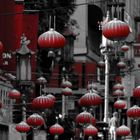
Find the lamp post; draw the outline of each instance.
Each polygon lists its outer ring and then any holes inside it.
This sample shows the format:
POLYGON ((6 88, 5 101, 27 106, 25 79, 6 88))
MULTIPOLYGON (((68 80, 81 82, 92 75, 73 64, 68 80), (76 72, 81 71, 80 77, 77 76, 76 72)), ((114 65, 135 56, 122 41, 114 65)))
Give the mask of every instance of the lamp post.
POLYGON ((105 53, 105 57, 104 55, 105 59, 105 97, 104 106, 105 104, 104 113, 104 122, 108 122, 108 110, 109 112, 108 108, 109 104, 108 106, 109 103, 108 102, 109 88, 109 62, 108 53, 105 53))
MULTIPOLYGON (((114 19, 110 21, 109 20, 109 12, 107 12, 107 16, 105 20, 102 25, 102 39, 101 52, 104 56, 105 62, 105 98, 104 105, 105 103, 104 108, 105 106, 104 111, 104 122, 108 122, 108 114, 109 110, 108 108, 109 100, 108 102, 109 90, 109 50, 107 44, 107 40, 116 41, 121 41, 125 39, 126 39, 130 32, 130 28, 128 24, 120 20, 119 20, 116 18, 117 16, 114 16, 114 19)), ((116 10, 114 11, 114 15, 115 15, 118 13, 115 14, 116 10)))
MULTIPOLYGON (((31 57, 32 53, 30 49, 26 46, 30 43, 29 39, 28 41, 26 37, 24 34, 21 37, 21 46, 16 52, 16 64, 17 62, 16 69, 17 85, 20 89, 22 94, 22 121, 26 121, 26 102, 28 98, 26 97, 30 96, 28 94, 28 89, 31 85, 31 57)), ((22 140, 26 140, 26 137, 23 136, 22 140)))
POLYGON ((104 117, 103 121, 106 122, 108 122, 108 105, 109 107, 108 102, 109 88, 109 60, 107 46, 107 40, 103 35, 102 37, 102 41, 101 50, 101 54, 104 55, 105 63, 105 88, 104 103, 104 117))

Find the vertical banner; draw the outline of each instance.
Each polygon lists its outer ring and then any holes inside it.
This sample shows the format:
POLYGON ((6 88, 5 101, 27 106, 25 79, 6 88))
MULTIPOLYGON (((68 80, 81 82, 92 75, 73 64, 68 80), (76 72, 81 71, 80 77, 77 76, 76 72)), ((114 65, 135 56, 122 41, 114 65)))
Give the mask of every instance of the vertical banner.
POLYGON ((28 39, 30 40, 30 44, 28 46, 29 49, 33 52, 31 60, 32 74, 32 79, 35 79, 36 65, 37 46, 38 34, 38 22, 39 18, 38 11, 25 11, 23 19, 23 32, 28 39))

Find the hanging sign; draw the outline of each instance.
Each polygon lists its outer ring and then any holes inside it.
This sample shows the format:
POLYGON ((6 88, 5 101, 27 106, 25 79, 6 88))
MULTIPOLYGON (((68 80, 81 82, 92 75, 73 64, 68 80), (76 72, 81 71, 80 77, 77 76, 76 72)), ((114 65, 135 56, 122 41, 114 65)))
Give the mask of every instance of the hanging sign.
POLYGON ((8 65, 9 64, 9 60, 12 59, 12 53, 8 52, 4 52, 2 53, 3 65, 8 65))

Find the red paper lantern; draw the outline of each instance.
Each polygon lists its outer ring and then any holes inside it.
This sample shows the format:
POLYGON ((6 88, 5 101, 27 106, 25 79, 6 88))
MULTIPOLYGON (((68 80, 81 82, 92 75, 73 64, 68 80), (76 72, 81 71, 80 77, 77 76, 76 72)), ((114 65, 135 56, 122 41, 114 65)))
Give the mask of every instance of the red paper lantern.
POLYGON ((63 80, 61 86, 63 88, 67 88, 65 87, 72 88, 72 83, 71 82, 67 80, 63 80))
POLYGON ((101 68, 105 68, 105 62, 101 60, 101 61, 98 62, 98 67, 101 68))
POLYGON ((66 41, 63 35, 62 35, 53 29, 51 28, 50 30, 40 35, 38 39, 38 43, 41 49, 42 48, 50 48, 54 49, 63 48, 65 46, 66 42, 66 41))
POLYGON ((47 82, 47 80, 43 77, 42 76, 38 78, 37 81, 38 84, 46 84, 47 82))
POLYGON ((10 91, 9 92, 8 94, 9 98, 14 99, 19 99, 21 96, 21 94, 18 90, 14 89, 10 91))
POLYGON ((119 90, 117 89, 122 90, 124 89, 124 86, 122 84, 118 83, 113 86, 113 90, 119 90))
POLYGON ((98 129, 92 125, 87 126, 89 127, 84 128, 84 134, 88 136, 93 136, 97 135, 98 131, 98 129))
POLYGON ((133 92, 133 96, 137 98, 140 98, 140 86, 139 86, 135 88, 133 92))
POLYGON ((127 45, 123 45, 121 48, 121 49, 123 52, 127 52, 129 50, 129 46, 127 45))
POLYGON ((126 112, 128 117, 135 120, 140 118, 140 107, 139 107, 136 105, 134 105, 134 106, 128 109, 127 112, 126 112))
POLYGON ((92 114, 86 111, 85 111, 83 112, 82 112, 76 116, 76 123, 78 123, 79 125, 79 123, 83 124, 88 123, 92 123, 92 125, 95 125, 96 121, 96 120, 92 115, 92 114))
POLYGON ((122 84, 118 83, 113 86, 113 90, 123 90, 124 88, 124 86, 122 84))
POLYGON ((64 133, 64 128, 60 125, 57 123, 53 125, 49 128, 50 133, 53 135, 60 135, 64 133))
POLYGON ((124 96, 124 92, 123 91, 118 89, 119 90, 115 90, 113 93, 113 96, 124 96))
POLYGON ((126 136, 130 135, 131 131, 130 128, 126 127, 128 126, 123 125, 119 127, 116 129, 116 134, 119 136, 126 136))
POLYGON ((53 99, 44 95, 40 95, 42 96, 36 97, 37 98, 33 99, 32 104, 33 108, 40 109, 52 108, 53 107, 55 102, 54 101, 53 99))
POLYGON ((72 95, 72 89, 71 89, 67 87, 63 89, 62 90, 62 95, 68 96, 72 95))
POLYGON ((122 21, 115 18, 116 19, 114 19, 110 21, 105 24, 104 25, 102 28, 102 32, 104 36, 108 39, 115 41, 118 41, 123 40, 129 35, 130 31, 129 25, 126 23, 122 21))
POLYGON ((41 126, 44 124, 44 120, 43 117, 36 113, 33 114, 27 118, 27 122, 29 125, 34 127, 41 126))
POLYGON ((118 99, 120 100, 118 100, 114 103, 114 107, 117 109, 124 109, 126 106, 126 101, 122 100, 118 99))
POLYGON ((26 133, 30 131, 30 126, 25 122, 24 121, 20 122, 20 123, 16 125, 15 129, 19 132, 22 133, 26 133))
POLYGON ((94 92, 89 92, 87 93, 81 97, 79 102, 81 106, 93 106, 100 105, 102 103, 102 99, 99 95, 94 92))
POLYGON ((117 67, 121 69, 122 69, 126 68, 126 64, 123 62, 121 61, 117 63, 117 67))

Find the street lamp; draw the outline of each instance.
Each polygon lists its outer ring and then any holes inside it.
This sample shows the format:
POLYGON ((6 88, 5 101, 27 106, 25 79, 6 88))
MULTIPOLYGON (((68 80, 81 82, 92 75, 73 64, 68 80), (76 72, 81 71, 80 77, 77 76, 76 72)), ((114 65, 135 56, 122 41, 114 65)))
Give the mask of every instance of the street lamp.
POLYGON ((17 71, 16 73, 17 81, 18 81, 23 84, 27 84, 26 82, 32 81, 31 80, 31 56, 33 53, 27 46, 30 42, 30 40, 27 40, 26 36, 23 34, 21 37, 21 48, 16 51, 16 60, 17 64, 16 71, 17 71))
MULTIPOLYGON (((28 93, 28 89, 31 85, 31 56, 33 53, 27 46, 30 42, 31 41, 26 39, 28 38, 23 34, 21 37, 21 43, 20 41, 21 46, 16 52, 16 64, 17 62, 16 69, 17 86, 17 88, 18 86, 22 94, 22 122, 26 122, 26 103, 28 98, 26 97, 29 97, 28 93)), ((24 140, 27 138, 23 136, 23 138, 24 140)))

